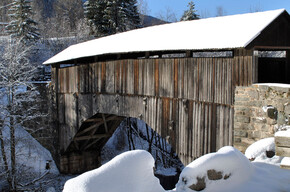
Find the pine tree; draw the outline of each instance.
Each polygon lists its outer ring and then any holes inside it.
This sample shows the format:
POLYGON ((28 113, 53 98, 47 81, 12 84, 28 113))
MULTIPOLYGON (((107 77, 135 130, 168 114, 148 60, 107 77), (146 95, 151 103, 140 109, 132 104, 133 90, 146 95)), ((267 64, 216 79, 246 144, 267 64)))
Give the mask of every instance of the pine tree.
POLYGON ((137 8, 137 0, 88 0, 85 4, 85 15, 92 32, 96 36, 103 36, 138 28, 140 24, 140 19, 137 8))
POLYGON ((12 5, 9 9, 9 15, 10 21, 7 27, 7 30, 9 34, 10 34, 12 38, 19 38, 25 40, 23 41, 35 40, 39 39, 40 34, 38 33, 38 29, 36 28, 37 24, 33 19, 31 19, 32 14, 31 1, 29 0, 13 0, 12 5))
POLYGON ((91 34, 91 35, 100 36, 107 33, 106 29, 105 28, 106 23, 107 23, 104 17, 105 16, 104 11, 106 7, 106 2, 103 0, 87 0, 84 5, 84 11, 85 17, 90 28, 91 34))
POLYGON ((127 29, 129 30, 134 29, 139 27, 141 20, 140 21, 140 16, 138 12, 137 0, 124 0, 125 3, 126 15, 127 18, 130 18, 130 20, 127 20, 127 29))
POLYGON ((186 21, 199 19, 199 15, 195 13, 198 12, 195 9, 195 5, 193 1, 192 1, 188 3, 188 7, 189 9, 185 11, 184 12, 184 13, 180 20, 182 21, 186 21))

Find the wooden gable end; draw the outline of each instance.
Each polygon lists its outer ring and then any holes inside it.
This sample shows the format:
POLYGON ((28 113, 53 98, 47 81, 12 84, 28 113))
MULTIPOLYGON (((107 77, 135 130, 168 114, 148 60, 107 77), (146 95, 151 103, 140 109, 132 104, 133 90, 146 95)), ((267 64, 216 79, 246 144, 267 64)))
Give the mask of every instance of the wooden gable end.
POLYGON ((260 48, 272 48, 289 49, 290 47, 290 18, 289 14, 285 11, 284 12, 262 31, 261 34, 256 37, 252 42, 247 45, 246 49, 250 49, 255 48, 259 49, 260 48))

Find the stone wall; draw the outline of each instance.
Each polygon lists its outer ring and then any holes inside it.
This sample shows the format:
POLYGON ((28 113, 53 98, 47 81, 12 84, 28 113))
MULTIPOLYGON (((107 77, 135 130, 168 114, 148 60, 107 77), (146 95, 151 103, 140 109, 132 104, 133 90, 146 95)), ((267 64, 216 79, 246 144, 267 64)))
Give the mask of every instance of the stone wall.
POLYGON ((272 137, 277 130, 283 126, 290 124, 289 120, 290 118, 290 85, 268 84, 256 84, 249 87, 236 87, 235 96, 235 108, 234 131, 234 146, 241 151, 244 152, 248 146, 258 140, 263 138, 272 137))

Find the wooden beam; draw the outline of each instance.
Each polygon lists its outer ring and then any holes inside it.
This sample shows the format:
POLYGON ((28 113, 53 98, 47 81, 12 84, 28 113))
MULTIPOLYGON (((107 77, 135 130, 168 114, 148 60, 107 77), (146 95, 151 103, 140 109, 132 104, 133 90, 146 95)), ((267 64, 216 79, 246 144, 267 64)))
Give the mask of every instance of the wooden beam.
POLYGON ((74 141, 80 141, 92 139, 100 139, 106 137, 110 137, 110 134, 97 134, 99 135, 87 136, 76 137, 75 136, 74 141))
MULTIPOLYGON (((101 122, 97 123, 92 125, 87 128, 86 128, 75 135, 78 136, 79 136, 92 130, 96 128, 97 128, 104 123, 104 121, 102 117, 101 122)), ((106 122, 109 121, 116 120, 120 118, 121 117, 116 116, 112 116, 110 117, 106 119, 105 118, 106 122)), ((102 116, 104 115, 103 113, 102 116)))
POLYGON ((90 126, 87 128, 77 133, 76 136, 79 136, 90 131, 94 129, 98 129, 99 126, 103 124, 103 122, 100 122, 95 124, 91 126, 90 126))
POLYGON ((84 150, 86 150, 98 142, 100 139, 97 139, 93 141, 89 144, 85 146, 84 150))
POLYGON ((275 51, 282 50, 280 51, 285 50, 290 50, 290 47, 288 46, 256 46, 255 45, 254 50, 277 50, 275 51))
POLYGON ((102 116, 104 124, 105 129, 105 133, 108 133, 108 128, 105 116, 103 113, 102 116))
POLYGON ((84 123, 91 122, 98 122, 102 121, 102 118, 95 118, 91 119, 88 119, 84 121, 84 123))

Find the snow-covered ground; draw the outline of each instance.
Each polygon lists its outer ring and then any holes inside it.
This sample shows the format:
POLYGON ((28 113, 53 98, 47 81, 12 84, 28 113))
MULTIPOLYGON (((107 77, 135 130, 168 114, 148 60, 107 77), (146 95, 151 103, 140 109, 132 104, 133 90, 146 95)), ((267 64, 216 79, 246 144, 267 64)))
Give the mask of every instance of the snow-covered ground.
MULTIPOLYGON (((249 147, 247 151, 247 157, 235 148, 230 146, 223 147, 218 152, 205 155, 194 161, 183 169, 175 189, 167 192, 191 192, 195 191, 236 192, 256 192, 260 191, 267 192, 283 192, 290 191, 290 170, 280 169, 278 160, 272 161, 266 160, 270 158, 274 158, 265 156, 266 151, 273 150, 273 139, 269 138, 258 142, 249 147), (259 158, 252 162, 247 158, 259 158)), ((68 181, 65 185, 65 191, 82 191, 91 192, 95 191, 102 192, 108 191, 113 192, 136 192, 140 191, 152 192, 165 191, 154 177, 153 172, 154 161, 152 156, 147 151, 138 150, 136 151, 126 152, 116 157, 98 169, 88 172, 68 181)))
MULTIPOLYGON (((250 162, 243 154, 233 147, 228 146, 220 149, 218 152, 205 155, 194 161, 184 168, 175 189, 170 191, 184 192, 201 191, 241 192, 250 191, 276 192, 290 191, 290 171, 282 169, 278 166, 272 164, 261 162, 250 162)), ((136 151, 126 152, 118 156, 98 169, 88 172, 68 181, 65 185, 65 192, 69 191, 72 192, 76 191, 80 192, 84 191, 89 192, 97 191, 102 192, 108 191, 113 192, 154 192, 165 191, 154 177, 153 172, 154 161, 151 155, 145 151, 138 150, 136 151)))
MULTIPOLYGON (((19 156, 17 163, 22 166, 22 170, 29 170, 30 175, 36 178, 40 177, 48 171, 52 173, 41 180, 36 182, 36 185, 42 185, 42 191, 51 192, 57 192, 61 191, 64 185, 64 192, 96 192, 165 192, 158 179, 154 176, 156 163, 153 156, 145 150, 140 150, 126 151, 128 144, 125 138, 123 145, 114 145, 119 141, 116 137, 127 137, 126 132, 121 129, 117 130, 113 137, 107 144, 104 153, 113 150, 103 157, 110 158, 116 156, 111 160, 105 160, 104 165, 97 169, 90 171, 78 176, 60 176, 49 152, 44 148, 24 130, 20 127, 16 129, 17 147, 17 153, 19 156), (46 162, 50 162, 50 170, 46 169, 46 162)), ((270 152, 275 152, 274 138, 265 138, 251 145, 246 151, 245 155, 233 147, 228 146, 221 148, 218 152, 205 155, 197 159, 185 167, 182 171, 175 189, 166 192, 191 192, 195 191, 236 192, 255 192, 259 191, 268 192, 283 192, 290 191, 290 171, 279 167, 281 160, 289 164, 289 158, 284 158, 275 156, 270 152)), ((148 143, 144 142, 141 135, 133 139, 137 147, 148 148, 148 143)), ((163 174, 168 172, 168 176, 175 172, 174 169, 167 169, 161 166, 160 170, 163 174)), ((276 133, 276 136, 288 136, 289 129, 285 131, 276 133)), ((9 130, 4 130, 4 136, 9 140, 9 130)), ((0 183, 0 192, 1 190, 1 181, 0 183)), ((27 173, 23 175, 27 177, 27 173)))

